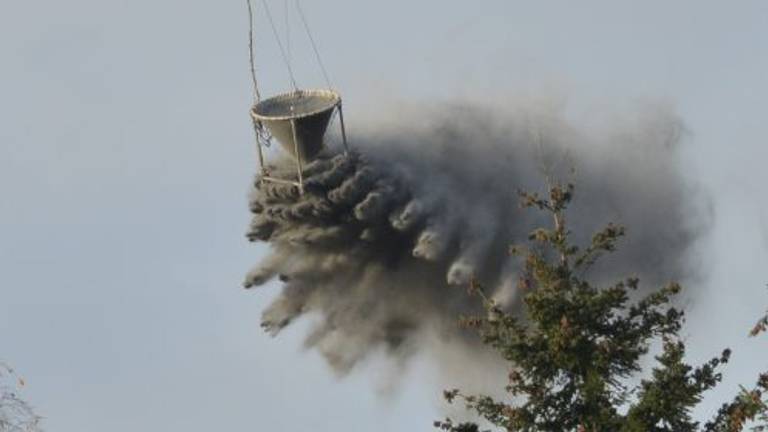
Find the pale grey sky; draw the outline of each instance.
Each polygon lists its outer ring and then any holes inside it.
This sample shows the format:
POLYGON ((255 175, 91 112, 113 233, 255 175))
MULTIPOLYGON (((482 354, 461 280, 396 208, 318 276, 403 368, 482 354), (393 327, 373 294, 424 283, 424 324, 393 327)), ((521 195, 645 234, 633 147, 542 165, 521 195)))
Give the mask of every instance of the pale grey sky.
MULTIPOLYGON (((245 2, 71 0, 67 2, 6 1, 0 4, 0 192, 0 358, 16 366, 29 382, 24 395, 40 410, 50 431, 217 430, 329 431, 334 430, 427 430, 439 413, 439 394, 423 358, 409 369, 397 397, 381 397, 373 389, 389 376, 385 364, 376 361, 345 380, 337 381, 316 354, 301 352, 302 325, 271 341, 258 327, 260 311, 276 293, 275 288, 249 293, 239 289, 241 278, 261 252, 242 237, 249 219, 245 197, 256 162, 247 110, 250 102, 245 2)), ((715 226, 703 241, 700 258, 711 276, 691 304, 688 332, 694 360, 711 356, 727 343, 736 352, 724 388, 709 405, 768 366, 768 342, 745 339, 746 330, 768 304, 765 233, 768 219, 765 162, 768 157, 765 105, 768 95, 768 3, 761 1, 419 1, 302 1, 334 83, 342 93, 352 135, 381 106, 399 101, 436 103, 453 98, 502 98, 506 95, 545 94, 564 103, 578 117, 601 116, 640 99, 659 99, 676 106, 691 132, 685 149, 687 173, 712 193, 715 226)), ((260 77, 266 93, 283 90, 288 83, 267 28, 258 28, 260 77)), ((300 83, 322 84, 298 25, 293 25, 292 52, 300 83)), ((270 0, 275 14, 282 17, 283 0, 270 0)))

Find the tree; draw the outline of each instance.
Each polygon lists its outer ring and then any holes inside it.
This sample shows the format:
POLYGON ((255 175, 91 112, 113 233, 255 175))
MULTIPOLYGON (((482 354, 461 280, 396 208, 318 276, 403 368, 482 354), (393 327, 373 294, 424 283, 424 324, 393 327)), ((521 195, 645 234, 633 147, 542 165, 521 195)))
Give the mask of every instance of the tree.
POLYGON ((25 385, 24 380, 16 375, 15 371, 9 366, 4 363, 0 362, 0 432, 31 432, 40 430, 39 425, 41 417, 36 414, 29 404, 18 396, 18 390, 25 385))
MULTIPOLYGON (((742 430, 747 422, 751 420, 756 420, 759 424, 752 427, 752 431, 768 431, 768 399, 762 395, 768 391, 768 373, 759 374, 757 382, 751 389, 742 388, 740 393, 731 402, 724 404, 717 413, 712 430, 719 432, 728 432, 742 430)), ((768 330, 768 311, 755 325, 749 334, 752 338, 768 330)))
MULTIPOLYGON (((766 420, 766 404, 760 393, 768 389, 768 374, 761 376, 755 388, 746 390, 722 407, 712 420, 702 426, 691 417, 691 410, 702 400, 702 395, 721 381, 721 368, 729 359, 730 349, 696 368, 685 362, 685 345, 679 336, 685 313, 671 304, 682 287, 675 282, 636 300, 640 280, 628 278, 607 287, 597 287, 587 280, 585 273, 602 255, 614 251, 625 231, 623 227, 609 224, 593 236, 590 244, 582 248, 571 243, 565 212, 574 195, 574 185, 553 184, 546 195, 521 192, 522 206, 537 209, 551 216, 552 225, 536 229, 530 234, 528 244, 511 248, 510 253, 522 260, 518 288, 522 294, 523 314, 505 312, 484 292, 481 284, 473 280, 468 291, 483 303, 486 314, 461 318, 461 324, 478 332, 484 343, 494 348, 511 367, 505 386, 509 401, 500 401, 486 395, 467 395, 457 389, 445 391, 444 395, 449 404, 459 401, 490 424, 507 431, 569 431, 680 432, 693 431, 732 432, 742 430, 750 420, 766 420), (640 361, 649 351, 653 342, 661 342, 661 350, 649 375, 635 385, 630 379, 643 373, 640 361)), ((477 423, 456 423, 448 418, 434 423, 441 430, 453 432, 478 432, 477 423)), ((767 315, 756 327, 755 334, 768 327, 767 315)))

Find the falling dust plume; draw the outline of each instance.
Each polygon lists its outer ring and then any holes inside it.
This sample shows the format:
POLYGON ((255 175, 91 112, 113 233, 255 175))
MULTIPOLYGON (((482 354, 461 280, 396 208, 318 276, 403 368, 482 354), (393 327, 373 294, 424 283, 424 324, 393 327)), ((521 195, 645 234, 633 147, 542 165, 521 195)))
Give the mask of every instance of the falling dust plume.
MULTIPOLYGON (((628 121, 602 128, 581 128, 567 121, 563 114, 549 110, 502 110, 464 103, 397 117, 392 125, 356 132, 349 155, 329 151, 305 166, 306 193, 302 195, 292 186, 256 181, 249 201, 253 218, 247 238, 269 243, 270 253, 246 276, 245 288, 258 287, 276 279, 282 287, 281 293, 262 314, 262 328, 274 336, 301 316, 314 314, 319 319, 305 339, 306 347, 318 350, 337 373, 344 374, 380 348, 395 358, 404 359, 426 345, 425 336, 464 350, 464 358, 478 348, 457 324, 459 314, 478 311, 478 302, 464 290, 470 278, 476 276, 505 308, 513 310, 519 299, 515 287, 517 264, 507 253, 510 244, 524 242, 532 228, 546 222, 540 214, 519 208, 518 189, 543 190, 545 172, 576 183, 576 198, 567 216, 576 241, 586 242, 593 232, 611 220, 627 226, 629 235, 616 252, 590 271, 594 280, 605 282, 631 274, 640 276, 646 287, 692 276, 689 254, 705 222, 696 216, 700 197, 679 171, 678 149, 683 129, 677 116, 664 106, 640 110, 628 121)), ((295 176, 293 163, 288 160, 273 161, 272 175, 288 178, 295 176)))

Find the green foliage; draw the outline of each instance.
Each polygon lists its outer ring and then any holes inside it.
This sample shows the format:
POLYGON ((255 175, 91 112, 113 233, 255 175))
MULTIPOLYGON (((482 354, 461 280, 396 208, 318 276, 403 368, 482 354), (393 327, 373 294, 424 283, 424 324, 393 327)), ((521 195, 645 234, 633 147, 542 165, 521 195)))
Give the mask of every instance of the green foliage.
MULTIPOLYGON (((762 373, 752 389, 741 388, 741 392, 730 402, 723 405, 719 410, 714 420, 707 424, 708 431, 719 432, 730 432, 743 430, 748 421, 754 421, 758 424, 750 429, 756 432, 768 431, 768 399, 764 395, 768 390, 768 373, 762 373)), ((755 325, 749 334, 752 338, 768 330, 768 312, 755 325)))
MULTIPOLYGON (((510 314, 498 307, 476 280, 471 283, 470 293, 479 297, 487 310, 484 316, 461 317, 461 324, 477 331, 485 344, 494 348, 511 366, 505 387, 509 399, 501 402, 487 395, 466 395, 458 390, 446 391, 444 395, 449 403, 459 402, 494 426, 507 431, 624 431, 628 432, 663 431, 741 431, 748 420, 765 419, 766 405, 760 398, 768 383, 768 375, 763 375, 755 389, 745 390, 702 427, 691 416, 691 411, 701 400, 704 393, 717 385, 721 379, 720 368, 729 360, 730 350, 696 368, 684 362, 685 345, 678 335, 684 322, 684 312, 672 306, 672 301, 682 288, 674 282, 636 301, 639 279, 628 278, 606 287, 597 287, 584 278, 587 269, 604 254, 614 251, 625 231, 622 227, 610 224, 595 234, 584 249, 570 243, 565 213, 574 193, 573 185, 554 185, 546 196, 521 192, 522 205, 544 211, 552 217, 552 226, 538 228, 530 234, 528 244, 511 247, 510 253, 520 258, 521 269, 518 288, 522 294, 524 314, 510 314), (640 362, 657 340, 662 346, 649 377, 634 385, 628 384, 642 372, 640 362)), ((479 426, 473 423, 457 424, 447 419, 434 423, 437 428, 450 432, 479 432, 479 426)), ((756 333, 768 327, 768 316, 758 324, 756 333)))

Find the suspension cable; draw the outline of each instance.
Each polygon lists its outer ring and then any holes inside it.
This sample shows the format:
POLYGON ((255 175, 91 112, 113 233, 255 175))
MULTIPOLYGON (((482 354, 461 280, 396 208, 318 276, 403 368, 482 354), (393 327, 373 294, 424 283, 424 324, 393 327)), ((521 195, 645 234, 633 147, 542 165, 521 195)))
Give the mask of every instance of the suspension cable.
POLYGON ((290 80, 294 90, 298 91, 298 87, 289 61, 288 60, 285 50, 282 44, 271 13, 268 5, 266 0, 261 0, 264 7, 273 33, 277 43, 284 63, 288 71, 290 80))
POLYGON ((253 10, 251 0, 246 0, 248 8, 249 20, 249 50, 250 70, 252 82, 253 90, 254 105, 259 102, 261 98, 258 87, 258 84, 255 71, 254 50, 254 21, 253 10))
POLYGON ((331 81, 322 61, 320 54, 307 22, 305 15, 303 11, 299 0, 295 0, 295 4, 304 27, 306 33, 309 39, 315 55, 317 61, 329 89, 333 88, 331 81))
MULTIPOLYGON (((254 17, 252 4, 251 0, 246 0, 248 9, 249 19, 249 50, 250 72, 252 81, 253 91, 254 107, 260 102, 261 98, 255 71, 254 48, 254 17)), ((260 145, 263 144, 267 147, 269 147, 271 142, 271 136, 266 128, 263 127, 262 123, 253 118, 252 119, 255 137, 259 148, 260 162, 263 164, 260 145)))
POLYGON ((285 39, 286 51, 289 64, 292 64, 291 39, 291 32, 290 17, 289 10, 290 12, 289 4, 289 0, 284 0, 284 15, 285 35, 285 39))

